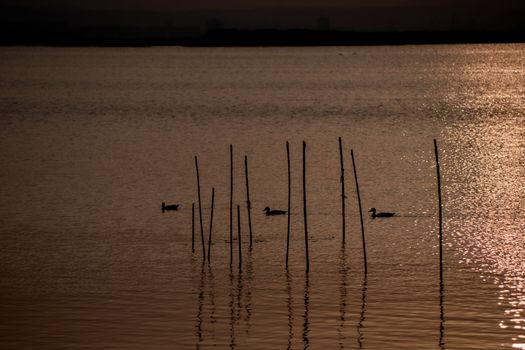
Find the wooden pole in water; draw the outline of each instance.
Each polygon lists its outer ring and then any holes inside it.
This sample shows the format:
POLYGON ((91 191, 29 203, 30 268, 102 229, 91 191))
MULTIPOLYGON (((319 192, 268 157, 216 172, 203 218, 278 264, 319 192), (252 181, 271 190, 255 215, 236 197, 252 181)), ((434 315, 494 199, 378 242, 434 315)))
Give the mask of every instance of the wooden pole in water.
POLYGON ((342 242, 344 245, 345 241, 345 231, 346 227, 345 218, 345 202, 346 198, 345 191, 344 170, 343 150, 341 137, 339 137, 339 141, 340 161, 341 175, 340 179, 341 183, 341 189, 342 211, 342 242))
POLYGON ((232 265, 233 261, 233 146, 234 145, 230 144, 230 266, 232 265))
POLYGON ((209 234, 208 241, 208 263, 210 263, 211 254, 212 234, 213 217, 214 209, 214 204, 215 190, 213 187, 212 189, 211 209, 210 220, 209 234))
POLYGON ((365 276, 367 273, 367 260, 366 249, 365 234, 364 225, 360 195, 358 180, 353 150, 351 150, 351 155, 354 173, 355 182, 358 202, 360 217, 361 228, 362 236, 363 251, 364 257, 364 268, 365 276))
POLYGON ((441 185, 440 168, 438 152, 438 147, 436 139, 434 139, 434 145, 436 164, 437 176, 438 198, 438 204, 439 226, 439 251, 440 273, 440 285, 442 289, 443 283, 443 272, 442 243, 443 239, 442 220, 442 206, 441 185))
POLYGON ((247 156, 245 156, 245 161, 244 159, 245 165, 245 171, 246 185, 246 189, 247 203, 246 201, 248 214, 249 233, 250 241, 249 248, 251 251, 252 247, 252 233, 251 212, 251 205, 249 193, 249 189, 248 170, 248 165, 247 156))
POLYGON ((198 199, 199 207, 199 211, 200 229, 202 245, 203 261, 207 260, 206 259, 206 256, 205 245, 203 229, 202 214, 201 196, 200 189, 200 182, 198 164, 198 160, 196 155, 195 157, 196 175, 197 179, 198 199))
POLYGON ((287 215, 288 219, 287 230, 287 236, 286 257, 286 269, 288 269, 289 252, 290 238, 291 207, 291 173, 290 158, 289 143, 287 140, 286 142, 287 159, 288 171, 288 204, 287 215))
POLYGON ((242 270, 242 250, 241 233, 240 214, 240 207, 241 206, 237 205, 237 210, 238 236, 239 257, 239 270, 242 270))
POLYGON ((303 204, 304 220, 305 242, 306 264, 306 272, 309 272, 309 258, 308 239, 307 216, 307 211, 306 188, 306 144, 304 140, 303 142, 303 204))
POLYGON ((195 203, 192 203, 192 253, 196 252, 195 251, 195 238, 194 240, 195 232, 195 224, 194 220, 195 214, 195 203))

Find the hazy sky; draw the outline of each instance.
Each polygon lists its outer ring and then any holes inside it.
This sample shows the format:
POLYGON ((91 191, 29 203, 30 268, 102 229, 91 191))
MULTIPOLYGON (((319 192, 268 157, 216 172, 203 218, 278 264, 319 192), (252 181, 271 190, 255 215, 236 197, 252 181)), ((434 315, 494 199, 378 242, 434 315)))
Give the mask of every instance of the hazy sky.
POLYGON ((31 25, 37 22, 44 23, 67 23, 72 26, 93 26, 98 27, 125 26, 156 26, 170 23, 181 28, 197 28, 201 31, 208 27, 209 19, 219 20, 223 27, 246 29, 288 29, 292 28, 317 29, 320 16, 329 19, 329 28, 335 30, 368 31, 429 30, 513 30, 517 27, 524 31, 525 0, 190 0, 186 1, 178 0, 0 0, 0 5, 13 7, 15 15, 9 16, 10 11, 4 11, 4 22, 19 20, 20 26, 31 25), (120 14, 104 10, 121 10, 120 14))
POLYGON ((525 7, 525 0, 285 0, 191 0, 187 1, 175 0, 60 0, 0 0, 0 4, 14 6, 29 6, 35 8, 44 8, 61 7, 95 9, 144 10, 187 10, 210 9, 235 9, 295 7, 299 8, 354 7, 384 7, 409 5, 416 6, 432 5, 437 6, 451 5, 456 6, 473 6, 473 11, 480 6, 496 7, 512 5, 516 7, 525 7))

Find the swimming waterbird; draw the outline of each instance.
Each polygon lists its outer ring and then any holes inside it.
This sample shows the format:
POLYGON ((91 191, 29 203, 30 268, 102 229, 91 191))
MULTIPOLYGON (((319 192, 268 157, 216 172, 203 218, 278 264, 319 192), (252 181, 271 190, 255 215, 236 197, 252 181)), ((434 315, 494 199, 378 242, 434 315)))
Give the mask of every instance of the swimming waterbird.
POLYGON ((282 215, 286 214, 286 211, 280 210, 271 210, 270 207, 265 207, 263 211, 265 212, 267 216, 282 215))
POLYGON ((373 219, 377 217, 391 217, 395 215, 395 213, 387 212, 376 212, 376 208, 370 208, 369 212, 371 213, 372 220, 373 219))
POLYGON ((179 206, 180 205, 176 204, 166 205, 165 202, 162 202, 161 210, 164 212, 165 211, 177 211, 179 206))

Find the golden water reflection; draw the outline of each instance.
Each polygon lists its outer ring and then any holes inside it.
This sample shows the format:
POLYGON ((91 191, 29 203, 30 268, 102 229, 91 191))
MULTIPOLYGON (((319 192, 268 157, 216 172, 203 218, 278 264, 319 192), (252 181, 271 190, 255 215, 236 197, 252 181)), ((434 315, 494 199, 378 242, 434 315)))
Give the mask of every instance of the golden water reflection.
MULTIPOLYGON (((7 125, 0 141, 6 166, 2 171, 2 242, 1 287, 4 339, 15 348, 28 348, 33 340, 43 346, 85 345, 89 336, 100 347, 119 348, 147 344, 152 348, 274 348, 455 349, 519 347, 525 343, 523 312, 525 168, 523 44, 515 45, 462 45, 278 49, 194 50, 179 48, 150 48, 130 51, 79 49, 63 51, 46 48, 8 55, 3 87, 7 125), (255 215, 254 276, 245 257, 242 272, 229 269, 227 195, 218 195, 213 265, 201 267, 199 256, 190 265, 190 203, 195 201, 193 154, 202 158, 202 184, 225 190, 229 185, 229 143, 251 156, 253 203, 286 203, 286 139, 297 145, 305 138, 309 144, 309 200, 311 204, 312 270, 308 279, 304 276, 301 235, 292 240, 290 275, 285 275, 283 241, 286 222, 255 215), (363 282, 357 210, 349 190, 347 255, 337 261, 340 199, 338 135, 359 154, 364 202, 407 214, 387 221, 366 221, 371 270, 363 282), (445 294, 440 305, 436 266, 435 183, 431 139, 437 137, 443 154, 446 248, 445 294), (158 213, 159 196, 176 196, 183 209, 171 216, 158 213), (33 211, 34 203, 46 203, 33 211)), ((292 227, 301 232, 300 215, 293 215, 292 227)), ((244 201, 244 191, 237 191, 237 202, 244 201)), ((242 166, 237 168, 236 179, 243 179, 242 166)), ((300 169, 300 162, 292 162, 292 169, 300 169)))
POLYGON ((525 227, 523 212, 525 201, 525 124, 516 122, 521 118, 479 115, 475 123, 458 121, 447 131, 449 140, 446 149, 446 165, 449 169, 445 175, 447 212, 448 231, 452 233, 456 241, 454 245, 462 262, 476 270, 486 279, 494 281, 499 289, 499 305, 504 311, 498 327, 515 332, 510 345, 514 348, 525 349, 525 241, 523 234, 525 227))

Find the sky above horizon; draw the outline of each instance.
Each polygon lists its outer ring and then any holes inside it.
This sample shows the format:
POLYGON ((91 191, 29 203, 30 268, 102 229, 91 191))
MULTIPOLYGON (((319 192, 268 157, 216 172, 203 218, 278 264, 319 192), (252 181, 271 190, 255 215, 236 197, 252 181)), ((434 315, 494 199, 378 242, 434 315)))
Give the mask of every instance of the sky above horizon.
POLYGON ((136 10, 191 10, 214 9, 239 9, 262 8, 347 8, 374 7, 425 6, 472 6, 474 10, 477 7, 497 7, 508 6, 525 8, 525 0, 452 0, 288 0, 284 1, 280 0, 193 0, 188 2, 168 0, 115 0, 111 1, 103 0, 46 0, 44 4, 42 0, 0 0, 0 4, 4 6, 21 7, 28 7, 41 9, 52 8, 97 9, 136 10))
POLYGON ((312 0, 195 0, 188 2, 172 0, 0 0, 0 7, 4 7, 3 22, 16 22, 18 26, 30 26, 36 22, 45 27, 47 23, 66 23, 70 26, 105 27, 155 26, 175 23, 179 28, 197 28, 201 31, 209 27, 210 19, 218 20, 222 27, 245 29, 288 29, 292 28, 319 29, 319 17, 328 18, 328 28, 335 30, 366 31, 455 30, 524 30, 525 0, 312 0))

